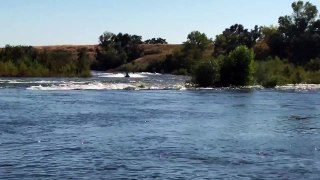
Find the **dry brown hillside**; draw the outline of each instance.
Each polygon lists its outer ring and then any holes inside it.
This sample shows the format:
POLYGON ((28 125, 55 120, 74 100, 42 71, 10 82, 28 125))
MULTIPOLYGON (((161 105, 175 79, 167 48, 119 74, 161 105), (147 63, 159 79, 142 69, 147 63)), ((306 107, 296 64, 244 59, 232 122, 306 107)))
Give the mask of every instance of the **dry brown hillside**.
MULTIPOLYGON (((182 45, 168 44, 170 45, 147 45, 145 44, 140 46, 144 49, 144 56, 134 61, 137 63, 147 63, 154 60, 164 60, 166 56, 166 55, 171 54, 182 45)), ((62 50, 69 51, 73 54, 77 53, 79 49, 83 48, 87 48, 90 55, 91 56, 95 56, 96 50, 97 47, 98 49, 98 45, 58 45, 54 46, 34 46, 34 48, 41 50, 62 50)))
POLYGON ((173 52, 181 47, 181 45, 169 44, 164 45, 160 44, 162 45, 140 45, 143 47, 144 51, 144 56, 140 58, 135 60, 135 63, 147 63, 154 60, 163 60, 167 57, 165 56, 173 53, 173 52))
POLYGON ((83 48, 86 48, 88 51, 88 53, 92 60, 93 59, 94 59, 96 51, 94 50, 99 46, 97 45, 57 45, 53 46, 35 46, 33 47, 39 50, 49 50, 47 51, 54 50, 60 50, 69 51, 74 55, 76 55, 79 50, 83 48))

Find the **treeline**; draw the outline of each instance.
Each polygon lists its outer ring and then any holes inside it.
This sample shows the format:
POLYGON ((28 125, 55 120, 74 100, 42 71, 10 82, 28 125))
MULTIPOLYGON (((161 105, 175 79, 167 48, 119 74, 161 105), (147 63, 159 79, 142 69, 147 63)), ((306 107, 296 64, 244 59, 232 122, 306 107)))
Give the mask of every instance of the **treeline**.
POLYGON ((166 40, 167 39, 159 38, 151 38, 153 39, 149 39, 143 42, 146 44, 168 44, 166 40))
POLYGON ((279 17, 278 22, 278 26, 256 26, 249 30, 240 24, 235 24, 226 29, 213 40, 208 38, 206 34, 196 31, 190 33, 180 49, 169 55, 163 60, 156 60, 146 64, 135 64, 134 59, 142 57, 144 52, 140 45, 143 44, 165 44, 161 38, 155 39, 155 38, 142 42, 141 36, 106 33, 100 37, 100 46, 101 52, 98 53, 97 63, 98 70, 105 70, 121 66, 120 70, 131 71, 146 71, 166 73, 186 75, 192 75, 194 83, 200 86, 242 86, 256 84, 260 84, 267 87, 291 83, 320 83, 320 21, 317 8, 309 2, 297 1, 292 4, 293 14, 279 17))
POLYGON ((72 76, 85 77, 90 76, 90 63, 88 54, 85 48, 79 50, 75 56, 71 52, 64 50, 38 50, 30 46, 10 46, 8 45, 0 50, 0 76, 8 76, 12 77, 25 76, 41 77, 52 76, 72 76))
POLYGON ((256 84, 261 84, 267 87, 290 83, 320 83, 320 22, 317 7, 308 2, 298 1, 291 4, 293 11, 292 15, 281 16, 278 21, 279 25, 277 27, 269 26, 256 26, 250 30, 246 29, 243 25, 239 24, 233 25, 226 29, 213 40, 209 39, 206 34, 196 31, 190 33, 187 40, 180 50, 167 57, 164 62, 156 64, 153 68, 166 73, 183 74, 191 74, 193 78, 193 82, 200 86, 242 86, 256 84))
POLYGON ((18 46, 14 47, 10 46, 0 49, 0 76, 90 76, 90 70, 107 70, 114 69, 126 71, 145 71, 187 75, 191 75, 194 83, 199 86, 241 86, 259 84, 269 87, 290 83, 320 83, 320 22, 317 7, 309 2, 297 1, 292 4, 293 14, 279 17, 277 26, 256 26, 251 29, 246 28, 240 24, 235 24, 227 28, 213 39, 208 38, 206 34, 196 31, 191 32, 184 43, 178 49, 166 56, 155 55, 163 53, 157 47, 165 47, 167 43, 164 38, 153 38, 143 41, 141 36, 121 33, 115 34, 108 32, 103 33, 99 38, 99 44, 95 51, 95 56, 89 60, 87 49, 81 49, 75 54, 62 50, 37 50, 31 47, 18 46), (148 55, 153 55, 158 58, 147 62, 134 61, 148 55), (155 46, 151 50, 145 51, 146 46, 155 46))
POLYGON ((92 68, 94 70, 106 70, 110 69, 115 68, 121 65, 132 61, 142 56, 144 51, 139 45, 143 44, 141 36, 118 33, 117 35, 110 32, 106 32, 99 37, 99 47, 96 51, 96 61, 93 63, 92 68))
MULTIPOLYGON (((98 70, 103 71, 116 68, 122 65, 133 62, 132 61, 144 56, 145 52, 141 45, 143 44, 156 45, 167 44, 166 39, 160 38, 155 38, 149 39, 145 41, 142 41, 142 36, 135 35, 131 35, 126 33, 124 34, 120 33, 116 34, 109 32, 104 32, 99 38, 99 46, 96 50, 96 60, 93 62, 92 67, 93 70, 98 70)), ((129 71, 129 68, 125 68, 124 70, 129 71)), ((145 53, 150 53, 149 51, 145 53)))
MULTIPOLYGON (((99 43, 98 47, 94 48, 95 50, 94 56, 89 56, 87 47, 78 49, 76 53, 72 52, 66 48, 58 49, 50 49, 48 48, 38 49, 31 46, 12 46, 8 45, 3 48, 0 48, 0 76, 15 77, 21 76, 34 77, 63 76, 68 76, 87 77, 91 75, 91 70, 105 71, 116 68, 127 63, 129 63, 138 58, 144 56, 144 50, 141 46, 142 44, 155 45, 160 45, 167 44, 166 40, 162 38, 154 38, 142 41, 142 36, 118 33, 117 35, 109 32, 106 32, 99 37, 99 43)), ((159 53, 158 52, 145 52, 148 53, 159 53)), ((129 69, 127 68, 123 70, 129 71, 129 69)))

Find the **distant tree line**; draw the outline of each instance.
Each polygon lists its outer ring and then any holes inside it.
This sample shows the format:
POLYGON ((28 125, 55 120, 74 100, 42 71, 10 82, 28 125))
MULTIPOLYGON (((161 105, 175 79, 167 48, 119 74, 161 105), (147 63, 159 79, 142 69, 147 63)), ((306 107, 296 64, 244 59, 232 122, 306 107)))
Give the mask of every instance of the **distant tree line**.
POLYGON ((149 39, 143 42, 146 44, 168 44, 166 40, 167 39, 159 38, 151 38, 153 39, 149 39))
POLYGON ((193 82, 200 86, 241 86, 255 84, 261 84, 267 87, 289 83, 320 83, 320 22, 317 7, 308 2, 299 1, 292 3, 293 15, 281 16, 278 21, 279 25, 277 27, 257 26, 250 30, 246 29, 242 24, 235 24, 227 28, 212 41, 203 33, 197 31, 191 32, 188 36, 188 40, 184 43, 182 49, 168 56, 161 65, 157 65, 163 72, 179 74, 191 74, 193 77, 193 82))
POLYGON ((144 52, 140 46, 143 42, 141 36, 120 33, 116 35, 110 32, 106 32, 99 37, 99 48, 97 48, 97 52, 96 61, 93 63, 92 68, 94 70, 106 70, 110 69, 115 68, 121 65, 132 61, 142 56, 144 52))
POLYGON ((194 83, 199 86, 240 86, 256 84, 261 84, 267 87, 272 87, 280 84, 305 82, 310 83, 320 83, 320 22, 317 7, 310 2, 296 1, 292 3, 293 14, 279 17, 277 26, 254 26, 251 30, 238 23, 227 28, 213 39, 208 38, 206 34, 198 31, 191 32, 181 47, 168 55, 163 59, 154 60, 139 66, 135 64, 135 60, 147 55, 153 55, 160 52, 154 48, 146 52, 142 45, 156 45, 165 47, 167 43, 163 38, 153 38, 143 41, 141 36, 121 33, 115 34, 108 32, 103 33, 99 38, 99 42, 94 60, 90 61, 86 49, 80 49, 76 56, 64 50, 37 50, 32 47, 20 46, 7 46, 0 50, 0 76, 86 76, 90 74, 90 70, 108 70, 122 67, 121 70, 128 71, 144 71, 168 73, 184 75, 191 75, 194 83))
POLYGON ((69 51, 59 50, 44 50, 40 51, 30 46, 11 46, 7 45, 6 47, 0 50, 0 76, 78 76, 83 77, 90 76, 90 63, 86 49, 80 49, 75 57, 69 51))

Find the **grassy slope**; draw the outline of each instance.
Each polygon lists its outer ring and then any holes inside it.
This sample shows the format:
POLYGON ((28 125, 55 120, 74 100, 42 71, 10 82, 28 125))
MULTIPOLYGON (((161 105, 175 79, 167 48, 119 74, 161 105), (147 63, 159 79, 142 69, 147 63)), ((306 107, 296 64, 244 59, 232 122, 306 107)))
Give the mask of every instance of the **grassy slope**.
POLYGON ((166 56, 173 53, 176 50, 182 47, 179 45, 169 44, 171 45, 142 45, 142 47, 144 50, 145 51, 144 56, 138 59, 134 60, 135 63, 147 63, 151 61, 158 60, 165 60, 166 56))
MULTIPOLYGON (((158 45, 150 45, 145 44, 140 46, 144 49, 145 54, 144 56, 133 61, 133 63, 137 66, 146 67, 150 63, 154 62, 155 61, 164 61, 167 55, 171 54, 176 50, 182 47, 181 46, 181 45, 176 44, 158 45)), ((73 54, 76 55, 77 51, 82 48, 87 48, 91 59, 93 60, 96 54, 96 53, 95 49, 98 48, 98 45, 60 45, 56 46, 35 46, 34 48, 41 50, 64 50, 69 51, 73 54)), ((120 67, 109 71, 117 71, 121 70, 122 67, 120 67)))
POLYGON ((79 49, 86 48, 90 57, 90 59, 94 59, 96 53, 95 49, 99 46, 97 45, 57 45, 55 46, 35 46, 33 47, 41 51, 44 50, 49 50, 47 51, 56 50, 60 50, 69 51, 74 55, 76 56, 79 49))

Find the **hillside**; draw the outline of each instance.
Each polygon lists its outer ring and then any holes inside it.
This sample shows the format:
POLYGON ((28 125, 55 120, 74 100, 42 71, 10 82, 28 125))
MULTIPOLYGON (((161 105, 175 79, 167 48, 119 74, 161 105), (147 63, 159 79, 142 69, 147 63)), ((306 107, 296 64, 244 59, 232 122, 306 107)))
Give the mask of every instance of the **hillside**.
POLYGON ((76 56, 79 50, 83 48, 86 48, 88 50, 88 54, 89 54, 91 60, 93 60, 96 54, 96 47, 97 49, 98 45, 56 45, 54 46, 32 46, 35 48, 41 51, 45 50, 49 51, 60 50, 67 51, 71 52, 74 56, 76 56))
POLYGON ((178 44, 160 44, 154 45, 145 44, 140 46, 144 49, 144 55, 141 57, 132 61, 132 62, 125 64, 115 69, 108 70, 112 72, 115 71, 136 71, 145 72, 149 71, 150 72, 154 72, 156 67, 163 62, 166 58, 166 56, 172 54, 182 46, 178 44))
MULTIPOLYGON (((111 71, 121 71, 128 67, 129 66, 136 71, 145 71, 150 64, 152 63, 156 63, 164 61, 167 55, 171 54, 176 50, 178 50, 182 46, 178 44, 158 44, 154 45, 148 44, 144 44, 140 46, 144 49, 144 55, 128 64, 123 65, 115 69, 108 70, 111 71)), ((72 53, 72 54, 76 56, 78 51, 83 48, 84 48, 88 49, 88 53, 90 56, 90 60, 94 61, 96 54, 96 49, 99 48, 98 45, 58 45, 54 46, 35 46, 33 47, 41 51, 46 50, 50 51, 55 50, 59 50, 68 51, 72 53)))
POLYGON ((136 63, 149 63, 152 61, 159 60, 163 60, 165 59, 167 55, 172 54, 173 52, 181 47, 181 45, 173 44, 168 44, 164 45, 160 44, 162 45, 141 45, 141 46, 144 50, 144 56, 133 61, 136 63))

